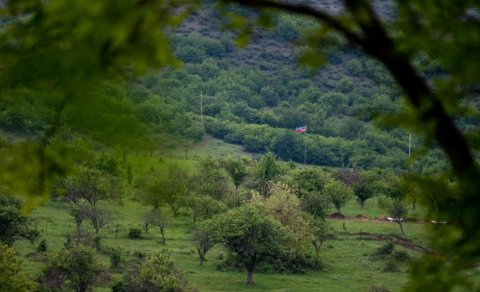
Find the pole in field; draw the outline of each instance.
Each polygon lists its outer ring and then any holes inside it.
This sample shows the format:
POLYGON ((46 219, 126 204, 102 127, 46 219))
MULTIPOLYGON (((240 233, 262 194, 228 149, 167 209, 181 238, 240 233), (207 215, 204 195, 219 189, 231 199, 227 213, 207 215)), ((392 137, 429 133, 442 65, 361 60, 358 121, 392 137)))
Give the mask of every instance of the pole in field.
POLYGON ((409 133, 409 139, 408 152, 408 156, 410 159, 411 153, 411 149, 412 135, 413 134, 409 133))
POLYGON ((204 123, 203 114, 203 92, 201 92, 200 99, 200 109, 201 121, 202 125, 204 123))
MULTIPOLYGON (((306 133, 304 136, 304 164, 306 165, 307 152, 306 133)), ((307 126, 305 125, 306 126, 302 126, 295 129, 295 133, 299 133, 306 132, 307 130, 307 126)))

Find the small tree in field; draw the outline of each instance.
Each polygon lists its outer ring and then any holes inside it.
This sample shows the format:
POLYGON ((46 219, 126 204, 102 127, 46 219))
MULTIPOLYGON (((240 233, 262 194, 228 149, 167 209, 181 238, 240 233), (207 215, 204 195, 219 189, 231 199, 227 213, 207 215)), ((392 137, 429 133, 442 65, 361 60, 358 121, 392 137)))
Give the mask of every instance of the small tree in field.
POLYGON ((269 216, 267 212, 262 208, 251 206, 243 206, 212 218, 206 225, 210 227, 214 240, 225 245, 228 249, 236 255, 241 263, 245 266, 247 273, 247 284, 253 284, 253 273, 256 266, 264 261, 269 257, 281 253, 289 237, 288 231, 278 222, 269 216))
POLYGON ((219 213, 224 212, 227 208, 224 203, 209 196, 191 195, 185 199, 185 205, 191 208, 192 212, 193 223, 196 223, 197 219, 201 218, 208 219, 219 213))
POLYGON ((408 212, 408 210, 406 206, 404 201, 400 198, 386 199, 388 198, 382 198, 379 202, 380 207, 384 209, 388 214, 400 227, 403 236, 405 234, 403 226, 403 221, 406 216, 407 216, 408 212))
POLYGON ((312 245, 314 246, 317 256, 324 242, 330 237, 331 237, 330 231, 331 229, 329 225, 326 221, 319 219, 312 219, 311 221, 312 237, 312 245))
POLYGON ((306 193, 302 196, 301 201, 301 207, 303 211, 312 215, 313 217, 318 218, 324 221, 328 211, 330 204, 330 198, 325 195, 321 193, 315 192, 309 192, 311 193, 306 193))
POLYGON ((141 291, 195 291, 188 284, 182 273, 175 266, 169 254, 164 251, 153 255, 152 255, 141 261, 133 261, 127 268, 121 281, 116 283, 112 288, 112 291, 118 292, 141 291))
POLYGON ((25 292, 34 290, 35 286, 35 283, 29 279, 26 273, 22 272, 21 263, 15 256, 15 251, 11 248, 4 244, 0 244, 0 291, 14 291, 25 292))
POLYGON ((99 235, 100 230, 108 224, 110 223, 110 221, 111 217, 109 212, 108 211, 94 206, 89 208, 88 209, 87 215, 95 231, 97 238, 99 235))
POLYGON ((243 182, 246 178, 248 174, 247 169, 247 160, 239 158, 227 158, 221 162, 222 166, 226 170, 228 175, 230 176, 233 181, 235 187, 235 191, 238 191, 238 189, 243 182))
POLYGON ((4 195, 0 195, 0 243, 4 243, 8 245, 12 245, 16 239, 21 238, 25 238, 33 242, 38 236, 38 232, 30 227, 30 223, 28 218, 22 214, 21 210, 22 204, 18 199, 4 195))
POLYGON ((82 292, 89 291, 99 283, 105 274, 105 269, 102 267, 94 249, 90 247, 79 244, 69 249, 63 249, 51 258, 40 279, 41 287, 47 290, 60 290, 62 291, 68 288, 78 292, 82 292))
POLYGON ((214 243, 209 233, 206 229, 201 229, 193 232, 192 239, 199 256, 200 265, 202 266, 204 261, 206 261, 205 257, 207 252, 214 246, 214 243))
POLYGON ((324 192, 330 199, 330 200, 333 204, 337 210, 338 213, 341 213, 341 209, 353 196, 353 194, 352 189, 341 182, 333 180, 332 180, 325 185, 324 192))
POLYGON ((159 228, 159 229, 161 236, 160 242, 163 246, 164 245, 166 241, 165 234, 165 228, 166 228, 168 224, 168 220, 166 216, 162 213, 160 209, 156 209, 149 212, 144 215, 144 221, 146 226, 151 225, 159 228))

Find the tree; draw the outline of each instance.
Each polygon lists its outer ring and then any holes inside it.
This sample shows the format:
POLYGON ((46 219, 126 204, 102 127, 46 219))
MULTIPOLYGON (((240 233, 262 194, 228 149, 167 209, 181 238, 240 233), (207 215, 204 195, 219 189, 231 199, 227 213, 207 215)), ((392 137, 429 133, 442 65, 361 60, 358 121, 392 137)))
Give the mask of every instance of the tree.
POLYGON ((236 254, 240 262, 245 266, 247 273, 247 284, 253 284, 253 273, 257 265, 271 256, 282 253, 282 251, 288 238, 288 232, 275 220, 268 215, 263 209, 252 206, 243 206, 231 210, 225 214, 218 215, 206 224, 210 228, 213 237, 215 241, 223 244, 232 252, 236 254))
POLYGON ((150 205, 156 210, 166 203, 170 207, 175 218, 177 216, 180 209, 185 206, 184 198, 191 193, 190 189, 192 181, 191 174, 175 165, 173 165, 168 168, 168 173, 166 176, 163 174, 154 174, 148 175, 138 180, 136 184, 142 192, 141 197, 144 202, 150 205))
POLYGON ((301 200, 301 207, 303 211, 310 214, 316 218, 320 219, 324 221, 330 206, 330 198, 326 195, 322 193, 315 192, 311 192, 303 196, 301 200))
POLYGON ((206 261, 205 257, 208 251, 214 246, 214 242, 212 241, 211 236, 208 231, 209 230, 203 229, 198 229, 193 232, 192 239, 199 256, 200 266, 202 266, 204 261, 206 261))
POLYGON ((353 193, 351 188, 340 182, 335 180, 332 180, 326 184, 324 190, 324 194, 329 197, 330 200, 337 210, 337 212, 341 214, 340 209, 353 197, 353 193))
MULTIPOLYGON (((471 143, 476 139, 467 140, 452 117, 457 112, 469 112, 460 110, 465 101, 469 102, 468 96, 475 95, 478 78, 478 43, 476 39, 478 3, 467 1, 453 4, 448 1, 437 3, 421 1, 398 1, 398 14, 394 22, 384 22, 377 15, 369 0, 345 0, 345 14, 338 16, 322 10, 318 6, 266 0, 258 1, 237 1, 241 4, 260 8, 277 9, 315 18, 325 26, 341 34, 351 43, 383 63, 403 91, 411 106, 412 115, 405 118, 411 125, 418 124, 417 130, 437 140, 447 155, 458 180, 460 191, 455 207, 437 205, 431 210, 438 210, 439 216, 447 216, 464 235, 461 239, 453 238, 443 251, 453 254, 462 268, 468 267, 475 262, 480 248, 471 248, 471 243, 479 242, 480 235, 478 224, 480 217, 479 207, 480 174, 471 151, 471 143), (429 83, 410 61, 420 54, 439 62, 443 70, 441 77, 429 83), (395 32, 395 26, 403 29, 395 32)), ((60 4, 50 2, 34 1, 25 4, 13 1, 1 7, 7 16, 19 17, 32 14, 20 27, 15 20, 5 25, 3 41, 7 49, 2 52, 5 62, 2 68, 2 81, 9 84, 33 87, 41 83, 61 98, 55 103, 56 107, 52 125, 45 132, 44 138, 35 142, 28 152, 38 154, 40 187, 34 189, 35 194, 44 192, 47 179, 47 169, 56 174, 61 167, 49 167, 46 151, 61 122, 62 114, 69 101, 88 96, 88 85, 91 81, 110 76, 115 72, 134 74, 142 71, 149 65, 174 64, 172 55, 165 45, 164 26, 173 27, 188 9, 178 9, 177 5, 168 5, 161 1, 126 2, 117 10, 118 1, 105 1, 98 7, 84 1, 78 1, 60 4), (110 11, 119 11, 118 17, 109 19, 110 11), (160 10, 163 17, 149 17, 160 10), (70 33, 81 28, 83 34, 70 33)), ((324 27, 313 30, 314 36, 302 38, 310 41, 313 49, 324 43, 319 38, 324 35, 324 27)), ((241 37, 252 30, 250 23, 236 19, 235 23, 245 23, 247 27, 241 37)), ((305 60, 319 64, 315 53, 305 60)), ((23 155, 29 159, 37 155, 23 155)), ((88 112, 91 107, 84 107, 88 112)))
POLYGON ((160 242, 163 246, 164 245, 166 241, 165 232, 165 228, 166 228, 168 224, 168 220, 166 216, 162 213, 160 208, 152 210, 144 215, 144 221, 146 226, 151 225, 155 226, 155 227, 159 228, 160 234, 161 234, 161 238, 160 242))
POLYGON ((24 238, 29 240, 33 242, 39 235, 37 231, 31 228, 29 218, 23 215, 21 211, 22 206, 21 201, 15 198, 8 196, 0 194, 0 243, 4 243, 11 246, 17 238, 24 238))
POLYGON ((87 219, 89 215, 89 209, 90 207, 84 203, 80 203, 78 204, 72 204, 72 208, 70 212, 70 214, 74 219, 74 221, 76 226, 77 236, 80 237, 81 235, 81 226, 83 222, 83 221, 87 219))
POLYGON ((331 237, 331 228, 327 222, 323 220, 314 219, 312 220, 311 221, 311 227, 313 232, 312 244, 314 247, 317 255, 318 255, 322 246, 325 241, 326 240, 331 237))
POLYGON ((247 176, 248 175, 247 168, 247 162, 245 159, 239 158, 234 158, 230 157, 222 161, 221 163, 226 171, 233 181, 235 187, 235 191, 237 192, 239 187, 243 182, 247 176))
POLYGON ((226 205, 222 202, 215 199, 209 196, 195 195, 191 195, 185 199, 185 205, 191 208, 192 212, 193 223, 195 224, 198 218, 208 219, 219 213, 223 212, 227 209, 226 205))
POLYGON ((200 161, 200 165, 198 170, 196 174, 193 178, 196 193, 205 196, 209 196, 215 199, 219 200, 224 199, 229 190, 228 187, 228 180, 219 163, 219 162, 210 157, 206 157, 200 161))
POLYGON ((89 291, 98 284, 100 283, 105 274, 105 268, 101 265, 94 248, 78 244, 69 249, 61 249, 58 253, 54 254, 45 268, 40 279, 41 286, 47 289, 62 290, 68 287, 78 292, 82 292, 89 291))
POLYGON ((114 183, 104 173, 96 169, 90 168, 86 168, 81 170, 80 174, 69 179, 65 182, 64 186, 66 189, 66 198, 74 204, 78 204, 83 200, 87 202, 91 206, 95 206, 100 201, 114 198, 115 192, 116 194, 114 183))
POLYGON ((289 184, 297 196, 297 197, 302 198, 307 195, 311 193, 321 193, 323 190, 328 178, 326 174, 319 170, 311 168, 307 168, 305 169, 301 169, 297 171, 293 172, 292 178, 289 184))
MULTIPOLYGON (((346 18, 334 15, 318 7, 301 4, 266 0, 256 1, 231 1, 259 9, 274 9, 314 18, 327 27, 342 35, 349 43, 360 48, 367 54, 381 62, 404 92, 412 113, 401 119, 409 121, 409 126, 424 134, 428 141, 434 138, 443 149, 449 160, 458 181, 461 195, 456 201, 455 208, 450 205, 441 205, 433 200, 429 202, 439 216, 446 216, 456 222, 455 228, 462 230, 462 238, 449 238, 449 244, 443 244, 443 251, 452 255, 458 265, 435 260, 436 265, 441 264, 442 268, 434 271, 451 271, 444 274, 455 275, 457 270, 467 268, 476 261, 480 248, 471 248, 473 243, 480 241, 480 229, 477 224, 480 220, 480 172, 472 154, 471 143, 460 130, 453 117, 464 102, 469 102, 468 96, 474 96, 479 79, 478 62, 470 62, 476 59, 480 47, 473 34, 469 32, 478 30, 477 16, 471 12, 480 9, 478 3, 465 2, 455 7, 449 2, 445 2, 440 5, 422 1, 397 1, 398 14, 395 24, 402 29, 393 32, 388 23, 384 23, 369 0, 345 0, 346 18), (430 86, 430 82, 416 69, 411 60, 420 55, 428 57, 438 62, 445 71, 435 81, 436 86, 430 86), (452 103, 444 102, 452 99, 452 103), (417 127, 411 126, 417 123, 417 127)), ((415 283, 409 287, 422 290, 436 288, 451 289, 462 282, 457 278, 442 279, 440 272, 433 272, 429 265, 430 261, 421 262, 416 272, 415 283)), ((323 27, 313 31, 310 44, 312 48, 319 48, 323 27)), ((318 54, 311 50, 303 58, 314 65, 320 63, 318 54)))
POLYGON ((260 194, 266 197, 270 195, 269 187, 269 183, 273 182, 282 172, 280 167, 276 161, 274 154, 269 152, 263 156, 258 163, 253 171, 253 175, 256 182, 256 188, 260 194))
POLYGON ((345 170, 337 173, 337 177, 342 181, 348 186, 353 188, 353 192, 357 199, 362 209, 363 209, 366 201, 375 195, 375 193, 379 191, 378 183, 377 181, 382 179, 374 173, 370 171, 366 171, 360 172, 352 170, 345 170))
POLYGON ((98 208, 99 207, 94 206, 93 207, 89 207, 87 210, 87 216, 91 223, 95 231, 97 238, 99 235, 99 231, 108 224, 110 223, 111 218, 110 214, 107 210, 98 208))
POLYGON ((145 260, 132 262, 126 270, 121 281, 117 283, 112 287, 112 291, 118 292, 137 291, 189 291, 190 289, 186 280, 182 273, 177 269, 169 254, 165 251, 163 251, 147 257, 145 260))
MULTIPOLYGON (((253 195, 249 203, 251 205, 263 208, 293 235, 285 246, 286 247, 291 258, 285 257, 281 260, 285 261, 286 260, 294 262, 299 258, 304 258, 306 254, 306 247, 310 245, 310 241, 312 233, 312 229, 310 228, 309 219, 306 213, 302 211, 300 200, 295 196, 287 185, 278 182, 272 184, 270 187, 270 197, 264 197, 258 194, 253 195)), ((281 259, 285 254, 280 254, 276 256, 281 259)), ((303 265, 297 261, 298 267, 303 265)))
POLYGON ((381 207, 386 210, 388 214, 400 227, 403 236, 405 234, 403 226, 403 222, 405 218, 408 213, 408 209, 406 208, 404 200, 401 198, 396 198, 390 199, 386 198, 382 198, 379 202, 380 206, 381 207))
POLYGON ((35 290, 35 284, 22 270, 22 262, 17 259, 15 255, 15 251, 10 247, 4 244, 0 244, 0 291, 14 291, 25 292, 35 290))

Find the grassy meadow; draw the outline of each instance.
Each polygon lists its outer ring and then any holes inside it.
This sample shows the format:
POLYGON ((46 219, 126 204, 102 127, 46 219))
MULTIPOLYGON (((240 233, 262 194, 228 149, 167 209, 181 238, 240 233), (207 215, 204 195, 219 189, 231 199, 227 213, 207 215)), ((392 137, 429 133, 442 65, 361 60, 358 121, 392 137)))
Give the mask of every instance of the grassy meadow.
MULTIPOLYGON (((401 264, 399 273, 381 272, 387 263, 383 260, 374 259, 371 254, 386 242, 373 240, 346 233, 367 232, 398 236, 400 231, 396 223, 350 219, 343 220, 329 219, 334 230, 335 238, 325 242, 319 254, 327 266, 325 271, 302 274, 254 274, 255 285, 250 287, 245 284, 245 272, 218 271, 216 268, 225 254, 224 250, 218 245, 207 254, 207 262, 200 267, 195 248, 190 241, 190 232, 194 226, 188 213, 184 212, 176 218, 171 217, 171 222, 166 229, 166 246, 159 245, 160 233, 153 227, 140 239, 128 239, 128 231, 130 227, 140 227, 143 215, 150 208, 130 198, 124 200, 122 204, 109 204, 108 208, 112 213, 114 222, 101 231, 101 249, 120 248, 125 258, 133 257, 136 252, 148 254, 167 248, 171 253, 177 266, 183 271, 188 281, 202 291, 241 291, 245 290, 260 291, 367 291, 373 286, 385 287, 392 291, 399 291, 407 280, 407 264, 401 264), (117 222, 119 226, 117 237, 114 236, 117 222)), ((50 202, 32 212, 32 216, 37 219, 39 229, 50 251, 62 248, 66 240, 67 234, 75 234, 75 225, 68 211, 68 205, 62 202, 50 202)), ((35 245, 22 240, 16 242, 15 248, 24 259, 25 270, 32 276, 38 274, 41 270, 43 263, 36 261, 35 245)), ((422 243, 425 232, 422 225, 413 223, 405 223, 406 238, 422 243)), ((110 267, 109 258, 105 251, 99 253, 105 266, 110 267)), ((84 228, 93 234, 93 230, 86 221, 84 228)), ((412 257, 419 253, 407 250, 412 257)), ((404 250, 404 247, 396 246, 396 250, 404 250)), ((121 276, 114 273, 114 277, 121 276)), ((170 214, 169 210, 164 211, 170 214)))
MULTIPOLYGON (((169 223, 165 231, 167 240, 164 246, 159 243, 160 237, 159 230, 153 227, 139 239, 132 239, 127 236, 131 227, 142 227, 142 216, 151 209, 140 202, 133 188, 127 186, 125 195, 121 202, 100 202, 99 206, 108 209, 112 216, 111 223, 100 231, 101 247, 99 254, 105 267, 111 267, 108 252, 113 248, 122 250, 123 260, 127 260, 139 253, 150 254, 166 248, 170 251, 176 264, 183 272, 188 281, 202 291, 368 291, 380 287, 386 288, 390 291, 399 291, 408 279, 407 273, 408 265, 404 263, 398 264, 399 272, 383 272, 387 260, 376 259, 371 254, 387 242, 358 235, 359 232, 397 237, 401 236, 400 227, 395 223, 373 220, 383 214, 375 199, 368 200, 362 210, 357 202, 352 200, 341 210, 346 219, 326 219, 330 222, 334 237, 324 243, 319 255, 326 265, 326 270, 301 274, 254 274, 255 285, 249 287, 245 283, 246 273, 242 271, 218 271, 217 267, 225 256, 226 252, 221 246, 216 246, 206 255, 207 261, 203 266, 199 265, 198 255, 190 239, 191 232, 194 227, 190 212, 184 209, 178 217, 174 218, 167 206, 163 207, 164 213, 169 215, 169 223), (367 219, 355 219, 358 214, 365 215, 367 219)), ((135 154, 128 157, 135 177, 146 173, 165 171, 169 165, 178 164, 184 168, 193 170, 197 162, 196 158, 214 153, 221 157, 225 155, 246 155, 239 146, 226 144, 218 140, 208 138, 204 142, 189 150, 190 159, 185 159, 181 150, 171 152, 167 156, 135 154), (208 147, 216 147, 213 151, 208 147)), ((47 244, 47 252, 57 250, 63 247, 68 234, 74 236, 76 229, 73 219, 69 214, 69 205, 61 200, 55 200, 47 203, 32 211, 31 215, 35 220, 37 228, 41 233, 41 239, 45 239, 47 244)), ((24 240, 20 240, 15 243, 15 248, 24 261, 24 268, 33 278, 40 274, 43 266, 42 256, 35 252, 36 245, 24 240)), ((418 245, 426 246, 428 239, 425 224, 405 223, 405 238, 418 245)), ((93 237, 95 232, 88 222, 83 222, 82 229, 93 237)), ((406 250, 412 258, 418 256, 418 252, 396 245, 396 250, 406 250)), ((121 277, 120 271, 109 269, 113 279, 121 277)), ((109 291, 110 287, 97 288, 98 291, 109 291)), ((336 212, 332 206, 331 213, 336 212)))

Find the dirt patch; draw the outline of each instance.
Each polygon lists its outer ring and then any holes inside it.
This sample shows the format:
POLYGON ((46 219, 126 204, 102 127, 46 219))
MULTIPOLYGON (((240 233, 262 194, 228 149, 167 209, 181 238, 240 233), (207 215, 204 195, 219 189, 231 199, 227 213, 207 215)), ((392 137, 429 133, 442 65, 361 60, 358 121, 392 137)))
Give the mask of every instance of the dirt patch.
POLYGON ((334 213, 330 215, 329 216, 330 219, 345 219, 345 216, 342 214, 337 212, 335 213, 334 213))
POLYGON ((353 218, 364 220, 368 220, 368 219, 365 215, 361 214, 359 214, 353 218))
POLYGON ((387 216, 383 215, 381 215, 377 217, 376 216, 375 220, 382 221, 388 221, 387 216))

